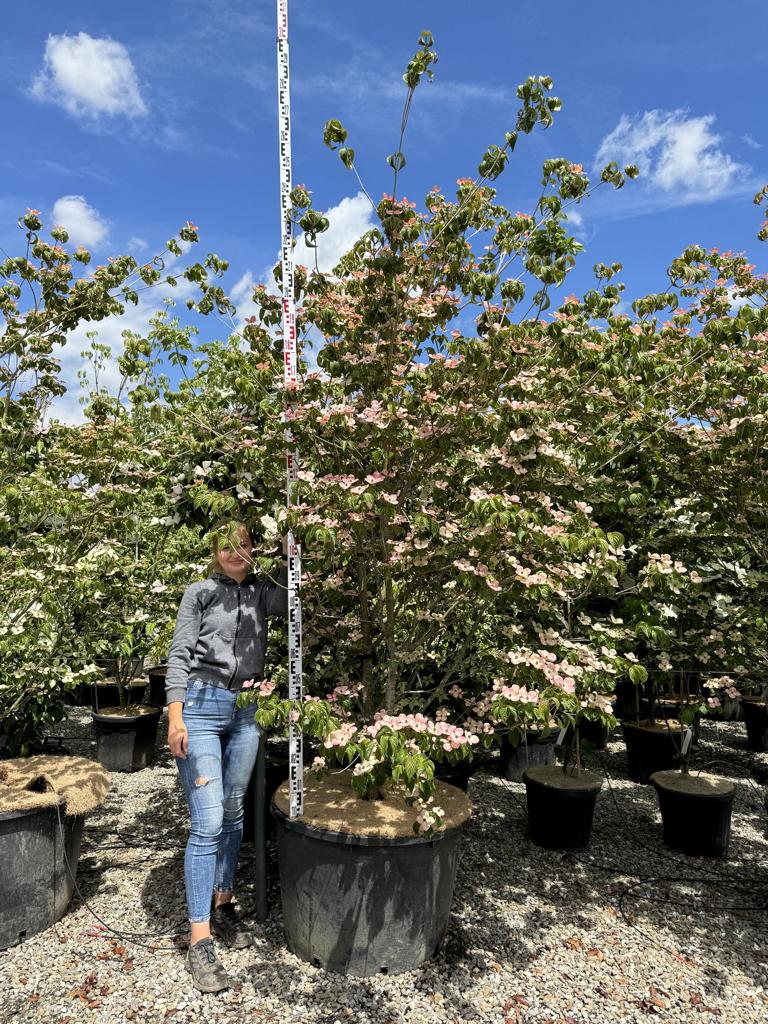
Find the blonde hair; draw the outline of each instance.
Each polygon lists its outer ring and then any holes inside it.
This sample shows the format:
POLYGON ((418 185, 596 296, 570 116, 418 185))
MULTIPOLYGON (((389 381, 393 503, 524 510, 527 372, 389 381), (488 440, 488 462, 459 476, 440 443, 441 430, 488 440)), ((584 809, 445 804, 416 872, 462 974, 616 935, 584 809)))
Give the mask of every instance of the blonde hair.
POLYGON ((232 519, 223 521, 214 526, 210 532, 211 544, 211 557, 206 570, 206 576, 210 576, 217 572, 221 572, 221 567, 217 556, 223 544, 231 539, 233 532, 242 526, 252 543, 251 532, 249 526, 243 519, 232 519))

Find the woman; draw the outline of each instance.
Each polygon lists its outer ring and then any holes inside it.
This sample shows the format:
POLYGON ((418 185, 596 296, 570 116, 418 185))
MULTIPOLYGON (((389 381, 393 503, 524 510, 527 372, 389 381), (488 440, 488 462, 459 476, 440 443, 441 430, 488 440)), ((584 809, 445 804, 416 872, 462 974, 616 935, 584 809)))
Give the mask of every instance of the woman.
POLYGON ((252 541, 245 523, 238 522, 221 526, 214 532, 212 574, 205 580, 191 584, 182 597, 168 660, 166 683, 169 747, 174 755, 190 810, 191 826, 185 855, 184 874, 191 933, 186 963, 196 987, 203 992, 220 992, 232 983, 216 953, 212 933, 228 947, 243 948, 252 943, 252 937, 239 919, 232 901, 235 874, 242 836, 244 797, 256 759, 260 737, 252 708, 237 708, 236 697, 245 682, 263 677, 268 615, 287 616, 287 577, 286 540, 283 541, 283 564, 276 582, 252 574, 252 541))

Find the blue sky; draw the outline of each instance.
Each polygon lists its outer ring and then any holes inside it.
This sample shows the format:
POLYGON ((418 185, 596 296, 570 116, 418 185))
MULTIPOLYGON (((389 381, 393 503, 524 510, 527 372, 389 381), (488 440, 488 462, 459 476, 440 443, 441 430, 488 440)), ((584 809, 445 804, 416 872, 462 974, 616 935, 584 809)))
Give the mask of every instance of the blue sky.
MULTIPOLYGON (((311 187, 318 209, 338 208, 320 254, 329 263, 368 224, 368 212, 351 173, 322 144, 322 125, 331 116, 347 126, 362 177, 375 199, 391 187, 386 155, 395 149, 405 87, 400 77, 422 29, 431 29, 439 56, 434 82, 418 88, 404 149, 408 162, 398 189, 417 202, 435 183, 450 191, 457 177, 474 175, 483 150, 512 127, 516 112, 515 87, 530 74, 550 74, 564 106, 552 128, 522 140, 498 186, 500 199, 515 209, 528 210, 537 196, 541 160, 561 155, 592 169, 612 156, 641 163, 642 178, 619 193, 597 196, 579 208, 578 235, 588 248, 568 287, 577 292, 590 286, 592 263, 621 261, 629 297, 666 288, 665 266, 692 242, 747 251, 758 264, 757 213, 750 198, 768 179, 768 124, 763 97, 768 76, 768 7, 764 0, 611 5, 594 0, 538 5, 509 2, 372 2, 290 0, 294 135, 294 179, 311 187)), ((17 215, 30 205, 70 227, 74 239, 92 247, 97 261, 127 249, 146 259, 188 218, 201 227, 202 249, 230 259, 229 287, 241 298, 276 256, 279 238, 274 0, 137 0, 129 6, 84 0, 68 5, 39 0, 6 11, 0 43, 0 89, 4 144, 0 150, 0 246, 18 251, 17 215)), ((63 360, 66 374, 74 381, 80 356, 76 339, 63 360)), ((140 329, 152 309, 146 302, 128 324, 140 329)), ((103 327, 104 339, 119 344, 120 323, 103 327)), ((214 320, 205 333, 221 336, 225 328, 214 320)))

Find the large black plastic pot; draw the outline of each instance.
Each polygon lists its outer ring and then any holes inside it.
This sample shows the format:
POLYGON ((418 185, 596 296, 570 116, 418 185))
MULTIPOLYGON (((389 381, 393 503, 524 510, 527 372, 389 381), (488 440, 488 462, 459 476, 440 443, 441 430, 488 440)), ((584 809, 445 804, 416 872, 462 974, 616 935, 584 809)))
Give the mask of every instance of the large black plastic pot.
POLYGON ((596 799, 602 785, 602 778, 597 774, 582 770, 578 776, 562 770, 559 765, 536 766, 525 771, 523 779, 526 785, 528 812, 529 836, 536 845, 551 849, 578 849, 589 845, 596 799))
POLYGON ((84 820, 82 816, 66 816, 62 805, 18 812, 1 812, 0 818, 0 950, 6 949, 50 927, 65 914, 73 893, 84 820))
POLYGON ((161 709, 156 708, 144 709, 138 714, 115 714, 119 709, 113 708, 100 713, 93 712, 92 717, 97 743, 97 757, 102 766, 111 771, 131 772, 141 770, 150 764, 154 755, 161 709))
POLYGON ((643 784, 649 784, 652 775, 656 772, 671 769, 680 763, 680 752, 683 732, 678 723, 653 723, 648 721, 634 722, 623 721, 622 725, 626 746, 629 778, 633 781, 643 784))
POLYGON ((761 698, 742 697, 741 705, 747 733, 747 742, 750 749, 756 751, 768 751, 768 704, 761 698))
POLYGON ((462 826, 440 832, 431 839, 415 836, 395 838, 334 832, 290 818, 272 802, 276 823, 284 925, 289 949, 302 959, 327 970, 357 976, 399 973, 412 970, 436 954, 447 930, 460 850, 462 826))
POLYGON ((551 732, 545 737, 537 730, 528 730, 523 740, 516 746, 511 743, 506 735, 502 739, 500 757, 501 771, 504 777, 511 781, 519 782, 523 781, 523 774, 529 768, 552 764, 555 759, 555 742, 557 738, 557 732, 551 732))
POLYGON ((657 792, 662 820, 664 843, 671 848, 692 856, 724 857, 728 850, 730 836, 732 804, 735 794, 735 785, 723 779, 705 775, 684 775, 679 770, 655 772, 651 780, 657 792))

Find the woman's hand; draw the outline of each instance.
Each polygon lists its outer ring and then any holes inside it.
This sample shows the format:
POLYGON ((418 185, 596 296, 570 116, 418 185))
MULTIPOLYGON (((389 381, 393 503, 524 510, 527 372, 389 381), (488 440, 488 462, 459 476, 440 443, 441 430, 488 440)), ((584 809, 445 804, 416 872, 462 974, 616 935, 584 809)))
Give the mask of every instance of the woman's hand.
POLYGON ((188 731, 182 716, 182 702, 175 702, 168 707, 169 720, 168 731, 168 742, 170 750, 174 757, 186 759, 188 750, 188 731))

